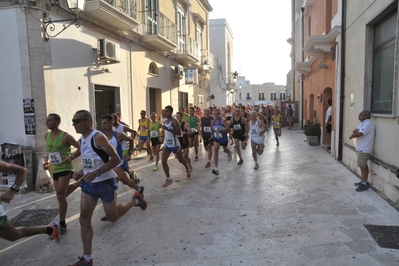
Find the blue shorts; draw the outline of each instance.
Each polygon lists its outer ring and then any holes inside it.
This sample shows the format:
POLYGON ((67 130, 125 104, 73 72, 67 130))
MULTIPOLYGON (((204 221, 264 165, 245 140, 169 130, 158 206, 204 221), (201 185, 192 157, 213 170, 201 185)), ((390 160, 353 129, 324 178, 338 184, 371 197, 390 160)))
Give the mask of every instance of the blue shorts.
POLYGON ((164 147, 168 150, 174 153, 175 153, 179 151, 181 147, 179 146, 169 147, 165 145, 164 147))
POLYGON ((139 139, 141 141, 146 141, 150 138, 147 136, 140 136, 139 139))
POLYGON ((94 198, 97 199, 101 198, 102 202, 108 203, 113 201, 115 196, 115 190, 117 190, 118 186, 114 177, 103 181, 94 183, 89 183, 83 182, 79 185, 84 193, 89 195, 94 198))

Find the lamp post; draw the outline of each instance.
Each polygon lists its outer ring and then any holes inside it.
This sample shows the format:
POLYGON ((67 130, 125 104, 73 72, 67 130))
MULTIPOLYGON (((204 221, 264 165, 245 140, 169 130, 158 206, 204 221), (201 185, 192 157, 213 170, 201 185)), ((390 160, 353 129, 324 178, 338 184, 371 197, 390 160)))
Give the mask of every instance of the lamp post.
MULTIPOLYGON (((85 5, 86 0, 67 0, 68 7, 70 11, 69 13, 73 15, 75 17, 68 19, 56 20, 52 20, 48 13, 44 12, 42 20, 43 26, 44 40, 47 41, 51 38, 53 38, 57 36, 73 24, 78 28, 80 27, 80 13, 83 12, 85 5), (55 31, 56 27, 54 23, 58 23, 59 22, 71 22, 68 24, 63 24, 63 28, 58 32, 56 33, 52 33, 55 31)), ((60 7, 58 1, 54 1, 55 4, 59 7, 60 7)))

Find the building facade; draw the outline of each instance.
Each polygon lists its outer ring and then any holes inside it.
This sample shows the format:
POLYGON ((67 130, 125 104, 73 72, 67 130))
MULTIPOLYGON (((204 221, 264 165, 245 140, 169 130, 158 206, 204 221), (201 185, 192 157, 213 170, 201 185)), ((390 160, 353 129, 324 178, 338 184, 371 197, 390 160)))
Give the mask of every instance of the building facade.
POLYGON ((76 110, 87 109, 93 114, 95 129, 100 127, 99 121, 103 115, 114 112, 121 112, 122 120, 137 129, 140 109, 160 114, 162 108, 169 104, 175 107, 206 104, 206 99, 210 94, 209 79, 214 66, 209 39, 209 13, 213 10, 207 0, 171 0, 115 1, 93 0, 86 1, 84 11, 77 13, 68 6, 66 1, 52 1, 42 0, 18 2, 11 0, 0 2, 0 23, 9 26, 0 28, 1 36, 7 36, 6 41, 0 42, 0 49, 6 52, 0 65, 2 85, 0 92, 0 110, 11 115, 0 119, 0 124, 3 129, 0 133, 0 143, 11 142, 33 147, 36 156, 45 156, 46 150, 44 136, 47 131, 45 120, 49 113, 58 113, 62 120, 60 127, 77 138, 71 120, 76 110), (67 23, 73 23, 63 31, 67 23))

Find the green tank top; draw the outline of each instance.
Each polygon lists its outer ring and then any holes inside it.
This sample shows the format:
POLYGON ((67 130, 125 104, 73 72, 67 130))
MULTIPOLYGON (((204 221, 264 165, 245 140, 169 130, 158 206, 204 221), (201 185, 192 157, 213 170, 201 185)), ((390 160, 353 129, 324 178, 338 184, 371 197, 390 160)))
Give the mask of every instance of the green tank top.
POLYGON ((150 122, 150 127, 149 125, 150 131, 150 137, 152 138, 156 138, 161 136, 160 129, 160 124, 158 121, 155 123, 150 122))
POLYGON ((48 153, 49 163, 50 161, 52 173, 57 173, 67 171, 74 171, 74 167, 73 163, 69 164, 65 163, 63 163, 63 160, 67 157, 71 155, 71 150, 70 146, 66 146, 62 144, 62 140, 65 133, 65 132, 62 131, 55 139, 51 139, 51 133, 50 131, 47 135, 46 141, 46 145, 48 153))
POLYGON ((199 121, 197 116, 189 116, 188 121, 190 128, 197 128, 198 124, 198 120, 199 121))

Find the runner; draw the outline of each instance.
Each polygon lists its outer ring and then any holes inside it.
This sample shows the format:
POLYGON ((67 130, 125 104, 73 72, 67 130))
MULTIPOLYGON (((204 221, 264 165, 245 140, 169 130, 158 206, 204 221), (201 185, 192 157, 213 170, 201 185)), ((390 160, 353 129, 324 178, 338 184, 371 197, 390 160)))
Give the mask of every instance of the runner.
POLYGON ((221 116, 220 110, 216 108, 213 112, 214 116, 214 118, 211 124, 211 132, 213 137, 214 143, 214 162, 215 166, 213 170, 212 169, 212 174, 219 175, 218 163, 220 146, 222 146, 224 151, 228 156, 229 163, 232 159, 232 154, 230 150, 228 148, 228 142, 227 133, 230 132, 230 128, 227 124, 226 122, 221 116))
POLYGON ((199 148, 198 138, 199 118, 195 115, 193 107, 190 107, 189 112, 189 116, 187 119, 188 124, 191 129, 192 133, 188 135, 189 137, 189 146, 190 148, 194 147, 195 154, 195 158, 194 161, 198 161, 199 160, 198 155, 198 146, 199 148))
POLYGON ((262 119, 258 119, 257 117, 257 113, 256 111, 252 111, 250 115, 250 121, 249 123, 250 127, 251 141, 252 155, 255 162, 255 164, 254 169, 258 169, 259 165, 257 159, 257 154, 261 155, 263 153, 264 147, 264 134, 267 130, 267 128, 262 119))
POLYGON ((150 147, 149 128, 150 121, 147 117, 146 119, 146 111, 142 110, 140 113, 141 117, 138 122, 139 122, 138 132, 140 132, 139 143, 139 149, 142 150, 143 150, 144 142, 146 145, 147 155, 151 156, 150 157, 149 162, 152 162, 154 159, 152 154, 151 145, 150 147))
MULTIPOLYGON (((59 212, 59 221, 52 224, 55 228, 57 228, 60 234, 64 234, 67 230, 66 220, 66 216, 68 205, 66 198, 78 187, 80 182, 75 182, 71 184, 70 183, 74 170, 74 166, 72 162, 74 158, 71 153, 71 145, 78 149, 79 149, 79 145, 73 137, 67 133, 59 129, 61 119, 59 115, 52 113, 54 114, 49 114, 46 120, 46 125, 50 132, 46 133, 44 137, 46 141, 46 146, 48 154, 47 160, 44 164, 44 169, 46 170, 50 167, 53 179, 53 182, 57 197, 59 212)), ((76 154, 80 153, 78 150, 76 154)))
POLYGON ((276 141, 276 146, 279 146, 279 137, 281 137, 281 118, 280 111, 277 109, 274 110, 274 114, 271 118, 271 122, 273 126, 273 129, 276 141))
POLYGON ((234 116, 231 121, 230 127, 232 128, 233 132, 232 136, 233 136, 237 154, 239 158, 239 160, 237 164, 239 165, 243 164, 243 161, 241 153, 241 149, 245 150, 247 144, 249 127, 247 122, 245 118, 241 115, 241 111, 240 108, 237 108, 234 116), (241 143, 241 148, 240 147, 240 141, 241 143))
MULTIPOLYGON (((232 109, 230 105, 227 105, 225 111, 225 119, 228 125, 230 126, 231 124, 231 119, 233 118, 234 114, 232 111, 232 109)), ((230 145, 232 145, 234 144, 233 135, 233 130, 231 130, 228 134, 230 142, 230 145)))
POLYGON ((161 144, 160 139, 162 132, 161 133, 162 123, 158 121, 156 121, 156 114, 154 111, 150 116, 151 121, 149 126, 150 132, 151 145, 152 149, 152 154, 155 155, 155 164, 153 170, 154 171, 158 171, 159 155, 161 144))
POLYGON ((181 147, 183 155, 184 158, 188 165, 190 169, 191 172, 193 168, 191 164, 191 160, 189 157, 189 138, 191 133, 192 135, 192 130, 187 122, 182 121, 182 116, 184 115, 180 112, 176 112, 176 120, 179 122, 181 130, 181 136, 178 137, 181 147))
POLYGON ((213 119, 214 118, 209 115, 211 114, 211 110, 209 108, 205 108, 207 109, 204 109, 204 116, 201 118, 199 127, 200 129, 200 133, 203 140, 203 144, 208 156, 208 160, 205 167, 208 168, 210 167, 211 163, 213 148, 213 142, 211 130, 211 123, 213 119))
POLYGON ((162 152, 162 165, 166 176, 166 180, 162 187, 166 187, 174 182, 173 181, 170 176, 169 167, 167 161, 169 157, 171 152, 175 153, 177 158, 181 164, 183 164, 186 169, 186 174, 187 178, 191 178, 191 173, 187 163, 183 157, 182 152, 179 141, 177 137, 181 135, 181 131, 180 126, 177 120, 172 117, 173 111, 173 106, 165 106, 165 114, 167 119, 162 127, 164 131, 164 148, 162 152))
POLYGON ((78 257, 78 261, 71 266, 93 265, 92 250, 92 242, 94 234, 91 219, 99 198, 101 198, 103 207, 106 215, 111 222, 115 222, 128 212, 134 206, 139 206, 143 210, 147 209, 147 204, 139 192, 135 192, 131 200, 117 205, 117 194, 114 192, 117 186, 115 178, 116 174, 112 171, 120 162, 119 156, 109 142, 105 135, 98 131, 92 129, 93 120, 90 112, 83 110, 75 112, 72 122, 76 132, 82 134, 80 141, 80 147, 82 162, 82 170, 74 173, 75 180, 81 179, 84 182, 80 185, 82 191, 80 205, 80 216, 81 236, 83 247, 83 256, 78 257))

